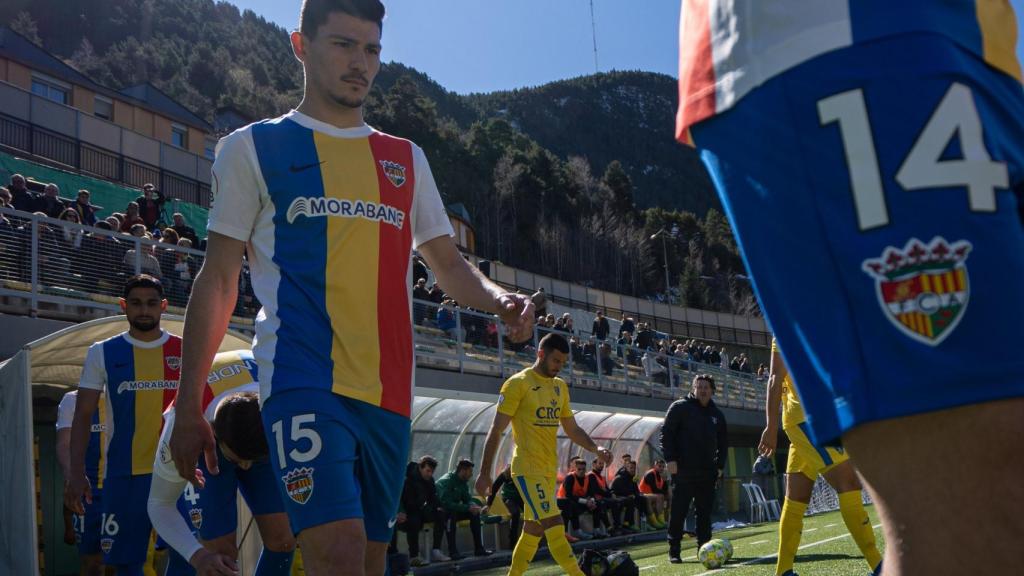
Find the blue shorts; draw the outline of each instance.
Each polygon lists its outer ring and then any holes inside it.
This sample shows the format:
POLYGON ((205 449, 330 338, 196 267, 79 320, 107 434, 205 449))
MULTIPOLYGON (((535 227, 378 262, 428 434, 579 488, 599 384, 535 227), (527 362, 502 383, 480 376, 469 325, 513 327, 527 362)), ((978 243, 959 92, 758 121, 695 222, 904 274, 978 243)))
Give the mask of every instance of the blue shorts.
POLYGON ((211 475, 206 467, 204 458, 200 458, 198 465, 206 480, 205 488, 198 490, 186 488, 183 498, 186 516, 202 540, 211 540, 235 532, 237 525, 237 491, 241 493, 254 516, 285 512, 277 486, 277 480, 269 459, 254 463, 248 470, 243 470, 226 458, 217 445, 219 474, 211 475))
POLYGON ((85 515, 73 515, 73 523, 78 550, 80 555, 84 556, 100 554, 100 534, 102 522, 103 508, 102 489, 92 489, 92 505, 83 501, 85 515))
POLYGON ((368 540, 389 543, 404 479, 409 448, 410 422, 408 418, 363 402, 334 394, 327 390, 293 389, 273 394, 263 404, 262 415, 278 487, 294 533, 298 534, 304 529, 338 520, 362 518, 368 540))
POLYGON ((125 565, 142 563, 146 560, 152 529, 152 525, 147 512, 147 504, 151 481, 151 474, 119 477, 109 477, 104 480, 104 502, 101 526, 100 547, 104 555, 104 565, 125 565))
POLYGON ((1020 84, 941 36, 920 34, 900 36, 826 53, 767 81, 730 109, 693 127, 691 133, 722 199, 764 311, 798 389, 815 443, 829 443, 858 424, 1024 395, 1024 356, 1018 352, 1020 327, 1024 314, 1024 214, 1021 209, 1024 174, 1024 98, 1020 84))

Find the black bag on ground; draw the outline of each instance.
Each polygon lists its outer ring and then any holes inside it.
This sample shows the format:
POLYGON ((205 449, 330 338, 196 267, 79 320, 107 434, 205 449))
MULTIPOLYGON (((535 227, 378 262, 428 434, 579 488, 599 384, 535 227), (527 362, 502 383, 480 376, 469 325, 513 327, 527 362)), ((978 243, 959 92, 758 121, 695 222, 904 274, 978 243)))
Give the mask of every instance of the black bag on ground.
POLYGON ((590 549, 585 549, 578 559, 578 566, 586 576, 639 576, 639 568, 630 556, 628 552, 615 550, 605 551, 590 549))

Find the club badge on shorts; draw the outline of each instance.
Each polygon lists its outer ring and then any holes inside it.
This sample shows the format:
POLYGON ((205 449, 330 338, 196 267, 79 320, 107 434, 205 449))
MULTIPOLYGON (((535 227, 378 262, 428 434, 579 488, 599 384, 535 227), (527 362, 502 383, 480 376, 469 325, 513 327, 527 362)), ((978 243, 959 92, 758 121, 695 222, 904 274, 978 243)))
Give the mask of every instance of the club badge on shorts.
POLYGON ((201 529, 202 524, 203 520, 203 512, 201 508, 193 508, 189 510, 189 514, 190 520, 194 528, 197 530, 201 529))
POLYGON ((114 542, 113 538, 101 538, 100 543, 101 549, 104 554, 109 554, 112 548, 114 542))
POLYGON ((890 246, 885 249, 881 257, 868 259, 863 262, 861 269, 876 280, 876 291, 879 303, 890 322, 904 334, 924 344, 936 346, 949 336, 962 318, 967 307, 970 291, 967 267, 965 263, 973 245, 965 240, 950 243, 939 236, 927 244, 915 238, 910 239, 902 249, 890 246))
POLYGON ((288 496, 294 501, 299 504, 305 504, 311 496, 314 488, 313 467, 304 467, 289 471, 282 479, 285 485, 288 496))

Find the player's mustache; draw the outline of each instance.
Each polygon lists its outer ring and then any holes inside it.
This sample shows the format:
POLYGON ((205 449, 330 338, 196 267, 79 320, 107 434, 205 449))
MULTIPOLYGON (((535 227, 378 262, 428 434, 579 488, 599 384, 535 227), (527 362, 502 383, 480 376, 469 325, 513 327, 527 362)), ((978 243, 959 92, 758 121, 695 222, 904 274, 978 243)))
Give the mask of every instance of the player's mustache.
POLYGON ((369 83, 365 76, 361 74, 349 74, 341 77, 342 80, 348 82, 352 82, 360 84, 367 87, 369 83))

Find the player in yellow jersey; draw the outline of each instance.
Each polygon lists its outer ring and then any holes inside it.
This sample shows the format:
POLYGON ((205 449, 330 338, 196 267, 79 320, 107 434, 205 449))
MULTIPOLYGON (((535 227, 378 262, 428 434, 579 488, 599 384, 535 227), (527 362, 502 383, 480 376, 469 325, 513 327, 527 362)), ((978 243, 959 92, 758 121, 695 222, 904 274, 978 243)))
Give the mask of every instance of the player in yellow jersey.
POLYGON ((759 445, 759 452, 767 458, 775 452, 778 437, 779 407, 782 403, 782 427, 791 443, 786 469, 787 475, 786 494, 779 526, 779 550, 775 575, 794 575, 793 564, 802 534, 803 520, 817 475, 821 474, 838 493, 841 514, 846 525, 872 570, 877 569, 882 558, 876 546, 874 534, 861 499, 862 487, 852 463, 842 448, 816 448, 806 435, 806 419, 793 383, 776 343, 773 339, 771 365, 766 406, 767 423, 759 445))
POLYGON ((503 433, 511 422, 515 447, 511 467, 513 481, 525 503, 523 532, 515 547, 509 575, 522 575, 537 550, 542 536, 546 538, 551 556, 568 575, 582 576, 583 572, 577 566, 570 547, 556 502, 556 479, 558 466, 556 442, 559 424, 570 439, 606 462, 611 462, 611 451, 598 445, 578 425, 571 410, 567 383, 556 376, 565 364, 570 346, 562 335, 551 333, 541 339, 534 365, 510 377, 501 388, 497 410, 485 443, 484 452, 476 487, 477 493, 486 494, 492 483, 493 460, 503 433))

